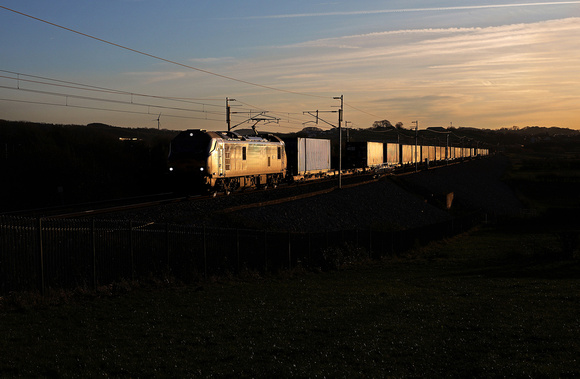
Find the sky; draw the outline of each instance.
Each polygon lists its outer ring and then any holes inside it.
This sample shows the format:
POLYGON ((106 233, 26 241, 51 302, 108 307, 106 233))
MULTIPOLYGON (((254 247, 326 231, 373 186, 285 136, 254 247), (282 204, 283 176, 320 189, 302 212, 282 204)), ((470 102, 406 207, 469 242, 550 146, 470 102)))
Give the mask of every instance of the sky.
POLYGON ((471 127, 491 129, 532 126, 580 128, 580 1, 464 0, 323 1, 197 0, 0 0, 0 119, 65 124, 103 123, 116 126, 153 128, 226 130, 226 97, 231 111, 231 127, 246 128, 256 123, 258 129, 283 133, 294 132, 313 125, 325 129, 337 126, 342 95, 343 127, 367 128, 380 119, 411 129, 417 120, 419 128, 440 126, 471 127))

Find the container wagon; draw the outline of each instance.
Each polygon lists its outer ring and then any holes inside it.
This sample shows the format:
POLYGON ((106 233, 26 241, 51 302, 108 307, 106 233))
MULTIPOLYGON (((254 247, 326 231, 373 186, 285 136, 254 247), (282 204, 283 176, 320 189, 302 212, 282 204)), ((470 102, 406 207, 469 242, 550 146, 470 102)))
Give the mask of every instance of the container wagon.
POLYGON ((287 165, 288 175, 294 180, 299 180, 323 176, 327 174, 331 169, 331 141, 327 139, 299 138, 284 139, 287 157, 287 165))

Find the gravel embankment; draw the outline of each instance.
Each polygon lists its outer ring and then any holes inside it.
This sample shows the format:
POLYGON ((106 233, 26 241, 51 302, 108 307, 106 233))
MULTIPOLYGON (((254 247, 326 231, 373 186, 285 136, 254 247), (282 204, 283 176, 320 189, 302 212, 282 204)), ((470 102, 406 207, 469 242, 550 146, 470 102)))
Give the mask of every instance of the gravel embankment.
POLYGON ((403 181, 411 191, 423 193, 426 197, 454 192, 454 207, 459 207, 466 210, 479 210, 491 214, 513 214, 521 212, 522 205, 515 195, 512 189, 505 183, 501 179, 509 164, 508 158, 503 156, 496 156, 491 158, 476 160, 439 169, 424 171, 414 175, 405 176, 403 181))
POLYGON ((126 212, 115 217, 137 220, 176 223, 213 227, 258 229, 292 231, 315 231, 376 228, 380 229, 407 228, 425 225, 449 219, 453 212, 479 210, 492 214, 502 214, 517 213, 522 206, 509 187, 501 181, 501 176, 509 164, 505 157, 493 157, 401 176, 385 178, 377 182, 333 191, 326 194, 279 204, 232 211, 222 211, 241 204, 267 201, 277 197, 295 196, 305 190, 300 188, 282 188, 272 192, 249 192, 245 194, 208 200, 166 205, 154 209, 126 212), (449 212, 443 208, 445 194, 454 192, 453 210, 449 212))

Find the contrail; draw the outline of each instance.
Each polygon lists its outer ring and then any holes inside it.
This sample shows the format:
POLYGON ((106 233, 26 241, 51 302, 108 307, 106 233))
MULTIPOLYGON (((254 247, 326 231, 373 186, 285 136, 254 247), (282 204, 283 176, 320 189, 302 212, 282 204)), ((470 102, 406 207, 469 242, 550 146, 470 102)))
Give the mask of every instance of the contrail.
POLYGON ((490 9, 493 8, 519 7, 540 6, 563 5, 580 4, 580 1, 560 1, 558 2, 548 2, 530 3, 508 4, 482 5, 465 6, 443 7, 419 8, 390 9, 380 10, 358 11, 333 12, 317 13, 284 14, 278 15, 255 16, 245 17, 242 19, 274 19, 293 18, 316 17, 337 16, 370 15, 392 13, 415 12, 441 11, 458 10, 490 9))

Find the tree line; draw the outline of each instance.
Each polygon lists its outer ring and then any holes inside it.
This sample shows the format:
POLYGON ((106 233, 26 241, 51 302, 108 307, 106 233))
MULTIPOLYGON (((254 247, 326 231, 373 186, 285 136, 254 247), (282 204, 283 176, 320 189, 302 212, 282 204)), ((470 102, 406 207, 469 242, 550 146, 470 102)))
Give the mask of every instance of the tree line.
POLYGON ((177 132, 164 130, 119 128, 101 124, 77 125, 59 125, 4 121, 0 119, 0 163, 3 184, 0 188, 0 210, 4 211, 93 201, 117 197, 131 196, 163 189, 163 175, 166 169, 166 161, 170 141, 177 132))

